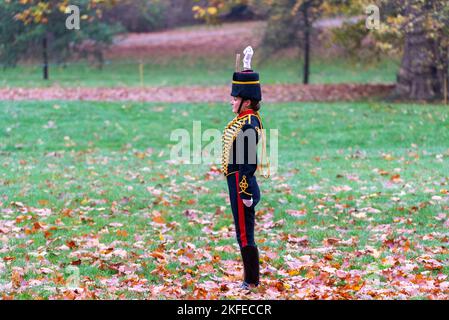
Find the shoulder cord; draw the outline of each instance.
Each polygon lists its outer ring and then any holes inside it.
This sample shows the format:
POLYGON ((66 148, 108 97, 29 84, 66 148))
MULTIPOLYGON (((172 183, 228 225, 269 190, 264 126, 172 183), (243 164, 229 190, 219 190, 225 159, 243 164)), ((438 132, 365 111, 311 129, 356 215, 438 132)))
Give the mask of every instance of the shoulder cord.
POLYGON ((258 165, 258 168, 260 168, 262 176, 266 177, 264 178, 269 178, 270 176, 270 163, 266 153, 266 139, 264 131, 265 131, 263 126, 262 123, 260 115, 258 111, 255 112, 255 113, 259 120, 261 128, 262 136, 262 149, 261 160, 261 164, 258 165), (267 171, 264 175, 263 170, 264 165, 267 169, 267 171), (264 157, 265 154, 265 164, 263 163, 264 157))

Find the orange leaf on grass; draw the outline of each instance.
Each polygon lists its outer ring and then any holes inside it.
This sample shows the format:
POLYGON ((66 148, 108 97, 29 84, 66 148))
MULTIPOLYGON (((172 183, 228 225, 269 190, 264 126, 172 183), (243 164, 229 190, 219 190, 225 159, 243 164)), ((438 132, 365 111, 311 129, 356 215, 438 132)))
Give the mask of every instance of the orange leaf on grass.
POLYGON ((81 260, 79 259, 77 260, 75 260, 71 262, 71 265, 80 265, 81 264, 81 260))
POLYGON ((399 174, 394 174, 396 175, 392 175, 390 178, 390 181, 395 182, 399 182, 401 181, 400 176, 399 174))
POLYGON ((22 280, 23 282, 23 277, 21 273, 17 270, 13 270, 12 273, 11 278, 12 284, 14 288, 19 288, 21 284, 22 280))
POLYGON ((43 206, 47 206, 49 203, 49 201, 44 199, 40 200, 38 200, 39 205, 43 206))
POLYGON ((128 236, 128 232, 125 230, 117 230, 116 234, 118 235, 116 236, 122 237, 126 237, 128 236))
POLYGON ((110 247, 106 249, 100 251, 101 254, 107 254, 111 253, 114 249, 115 248, 110 247))
POLYGON ((36 230, 42 229, 43 228, 43 224, 39 222, 35 222, 33 225, 33 229, 36 230))
POLYGON ((67 217, 71 217, 72 209, 71 209, 66 208, 62 210, 61 213, 63 216, 67 217))
POLYGON ((76 243, 72 240, 70 241, 66 241, 66 245, 71 249, 75 248, 76 247, 76 243))
POLYGON ((323 244, 326 246, 332 246, 338 244, 340 241, 340 239, 336 238, 327 238, 323 240, 323 244))
POLYGON ((164 224, 165 222, 164 218, 160 215, 156 215, 158 216, 154 216, 152 219, 153 221, 157 223, 164 224))
POLYGON ((165 258, 165 256, 163 255, 164 254, 158 251, 155 251, 151 253, 150 256, 151 256, 158 259, 164 260, 165 258))
POLYGON ((12 261, 16 260, 16 258, 11 256, 10 256, 3 257, 3 260, 6 261, 12 261))
POLYGON ((20 215, 16 217, 16 223, 20 223, 23 222, 23 221, 28 219, 27 216, 21 215, 20 215))

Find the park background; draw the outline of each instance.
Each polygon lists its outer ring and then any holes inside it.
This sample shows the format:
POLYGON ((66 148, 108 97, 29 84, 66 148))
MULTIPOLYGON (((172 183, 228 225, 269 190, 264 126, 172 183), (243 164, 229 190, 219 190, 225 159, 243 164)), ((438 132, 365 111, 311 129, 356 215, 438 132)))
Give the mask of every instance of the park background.
POLYGON ((202 1, 178 0, 92 0, 74 1, 4 0, 0 4, 0 297, 7 299, 444 299, 448 297, 449 188, 448 183, 449 131, 447 97, 448 86, 449 6, 446 1, 387 0, 383 1, 280 0, 202 1), (261 252, 261 288, 247 296, 237 289, 243 273, 225 183, 218 164, 183 165, 170 161, 171 131, 181 128, 191 131, 193 121, 201 121, 202 129, 222 129, 233 116, 228 102, 235 55, 249 44, 255 49, 253 68, 260 73, 264 97, 261 115, 266 128, 279 130, 279 171, 268 179, 258 176, 263 198, 257 208, 256 241, 261 252), (67 30, 65 9, 72 3, 80 7, 80 30, 67 30))

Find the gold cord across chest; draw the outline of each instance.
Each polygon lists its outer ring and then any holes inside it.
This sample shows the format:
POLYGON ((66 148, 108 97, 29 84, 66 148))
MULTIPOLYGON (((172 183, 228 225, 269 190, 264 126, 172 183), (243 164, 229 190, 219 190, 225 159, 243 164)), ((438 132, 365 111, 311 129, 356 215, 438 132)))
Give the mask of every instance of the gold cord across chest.
POLYGON ((223 132, 222 141, 222 171, 224 175, 228 175, 228 167, 230 154, 233 144, 233 143, 244 124, 246 123, 247 117, 242 117, 240 118, 236 117, 228 123, 223 132))

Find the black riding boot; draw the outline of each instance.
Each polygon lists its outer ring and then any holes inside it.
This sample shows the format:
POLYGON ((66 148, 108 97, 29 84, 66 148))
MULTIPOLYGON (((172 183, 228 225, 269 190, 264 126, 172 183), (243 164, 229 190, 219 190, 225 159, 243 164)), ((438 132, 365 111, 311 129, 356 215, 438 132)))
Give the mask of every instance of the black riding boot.
POLYGON ((257 246, 246 246, 241 248, 241 252, 244 268, 244 281, 243 285, 250 285, 259 286, 259 254, 257 246))

